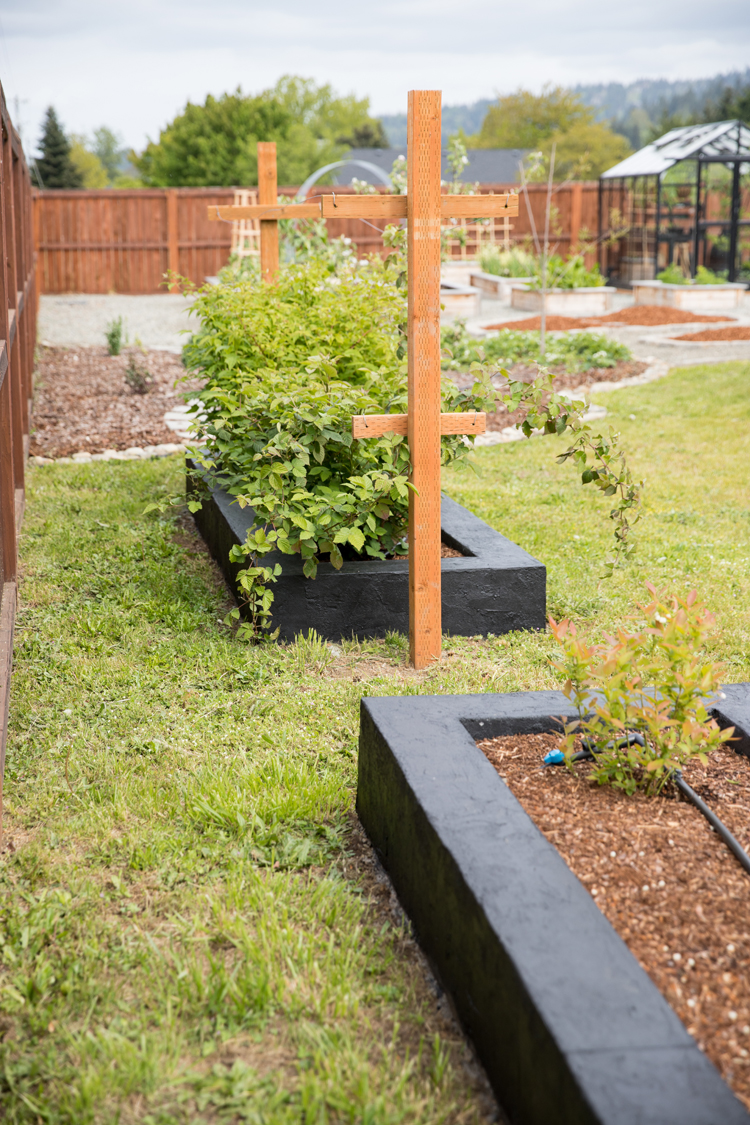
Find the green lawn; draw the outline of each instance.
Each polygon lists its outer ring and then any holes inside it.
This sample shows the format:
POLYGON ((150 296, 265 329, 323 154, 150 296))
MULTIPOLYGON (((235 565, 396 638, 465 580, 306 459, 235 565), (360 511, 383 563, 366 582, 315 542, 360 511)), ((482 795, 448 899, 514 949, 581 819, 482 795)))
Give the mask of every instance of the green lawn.
MULTIPOLYGON (((359 698, 364 694, 500 691, 553 686, 548 635, 447 640, 441 665, 418 675, 405 667, 405 638, 344 646, 344 655, 326 667, 310 645, 246 647, 222 624, 228 598, 188 521, 142 515, 145 504, 180 489, 180 459, 35 468, 30 471, 6 784, 6 848, 3 865, 0 1095, 7 1122, 197 1122, 467 1123, 486 1119, 485 1093, 459 1036, 442 1017, 414 943, 398 920, 353 820, 359 698)), ((596 634, 626 618, 648 578, 683 593, 694 584, 719 618, 711 649, 728 681, 750 679, 750 399, 750 364, 680 370, 658 384, 603 396, 648 489, 636 561, 611 581, 598 580, 610 533, 603 499, 553 460, 560 439, 538 439, 477 452, 478 477, 465 471, 446 475, 445 490, 548 564, 550 609, 596 634)))

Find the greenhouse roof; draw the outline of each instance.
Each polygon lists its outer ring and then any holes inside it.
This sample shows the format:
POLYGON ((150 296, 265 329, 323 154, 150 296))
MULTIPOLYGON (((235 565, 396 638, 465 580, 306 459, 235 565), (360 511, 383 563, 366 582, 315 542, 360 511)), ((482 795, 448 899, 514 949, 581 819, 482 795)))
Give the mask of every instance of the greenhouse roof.
POLYGON ((750 129, 739 120, 689 126, 673 129, 656 141, 633 154, 602 174, 602 179, 638 176, 659 175, 681 161, 689 159, 745 156, 750 162, 750 129))

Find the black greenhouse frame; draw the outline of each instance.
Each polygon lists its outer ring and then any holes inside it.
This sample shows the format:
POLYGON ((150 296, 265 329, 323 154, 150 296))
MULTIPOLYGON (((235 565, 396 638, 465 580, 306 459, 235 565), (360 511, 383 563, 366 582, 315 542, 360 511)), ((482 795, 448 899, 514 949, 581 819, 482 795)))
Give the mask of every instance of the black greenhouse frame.
POLYGON ((750 269, 750 129, 738 120, 714 125, 677 129, 605 173, 599 179, 598 226, 601 271, 612 282, 626 287, 639 280, 653 280, 660 271, 674 262, 694 279, 699 265, 726 275, 727 282, 735 282, 750 269), (722 166, 726 171, 718 182, 715 170, 722 166))

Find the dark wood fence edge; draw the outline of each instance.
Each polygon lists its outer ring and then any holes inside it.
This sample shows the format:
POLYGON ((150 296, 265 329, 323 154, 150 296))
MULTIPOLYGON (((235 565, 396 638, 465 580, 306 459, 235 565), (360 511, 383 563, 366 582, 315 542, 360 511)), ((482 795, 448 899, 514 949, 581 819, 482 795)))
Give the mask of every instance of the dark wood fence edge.
POLYGON ((17 546, 25 505, 25 466, 28 455, 34 355, 36 340, 37 298, 31 182, 19 135, 13 127, 3 89, 0 85, 0 409, 0 675, 0 833, 2 829, 2 785, 6 754, 13 644, 17 599, 17 546))

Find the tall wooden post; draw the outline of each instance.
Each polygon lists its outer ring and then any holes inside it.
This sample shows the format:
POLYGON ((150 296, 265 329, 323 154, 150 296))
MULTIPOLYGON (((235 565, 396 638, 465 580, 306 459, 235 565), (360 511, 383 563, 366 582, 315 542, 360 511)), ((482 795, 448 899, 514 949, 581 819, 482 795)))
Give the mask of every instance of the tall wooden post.
MULTIPOLYGON (((259 205, 264 206, 276 206, 278 202, 276 152, 276 142, 259 142, 257 147, 258 159, 258 173, 259 205)), ((273 220, 260 219, 260 243, 261 277, 265 282, 272 282, 277 278, 279 266, 278 222, 273 220)))
POLYGON ((413 469, 411 481, 417 494, 410 493, 409 546, 410 618, 410 649, 412 662, 418 670, 441 656, 441 464, 440 265, 441 201, 441 91, 410 91, 408 97, 407 148, 409 154, 407 200, 408 244, 408 438, 413 469))

